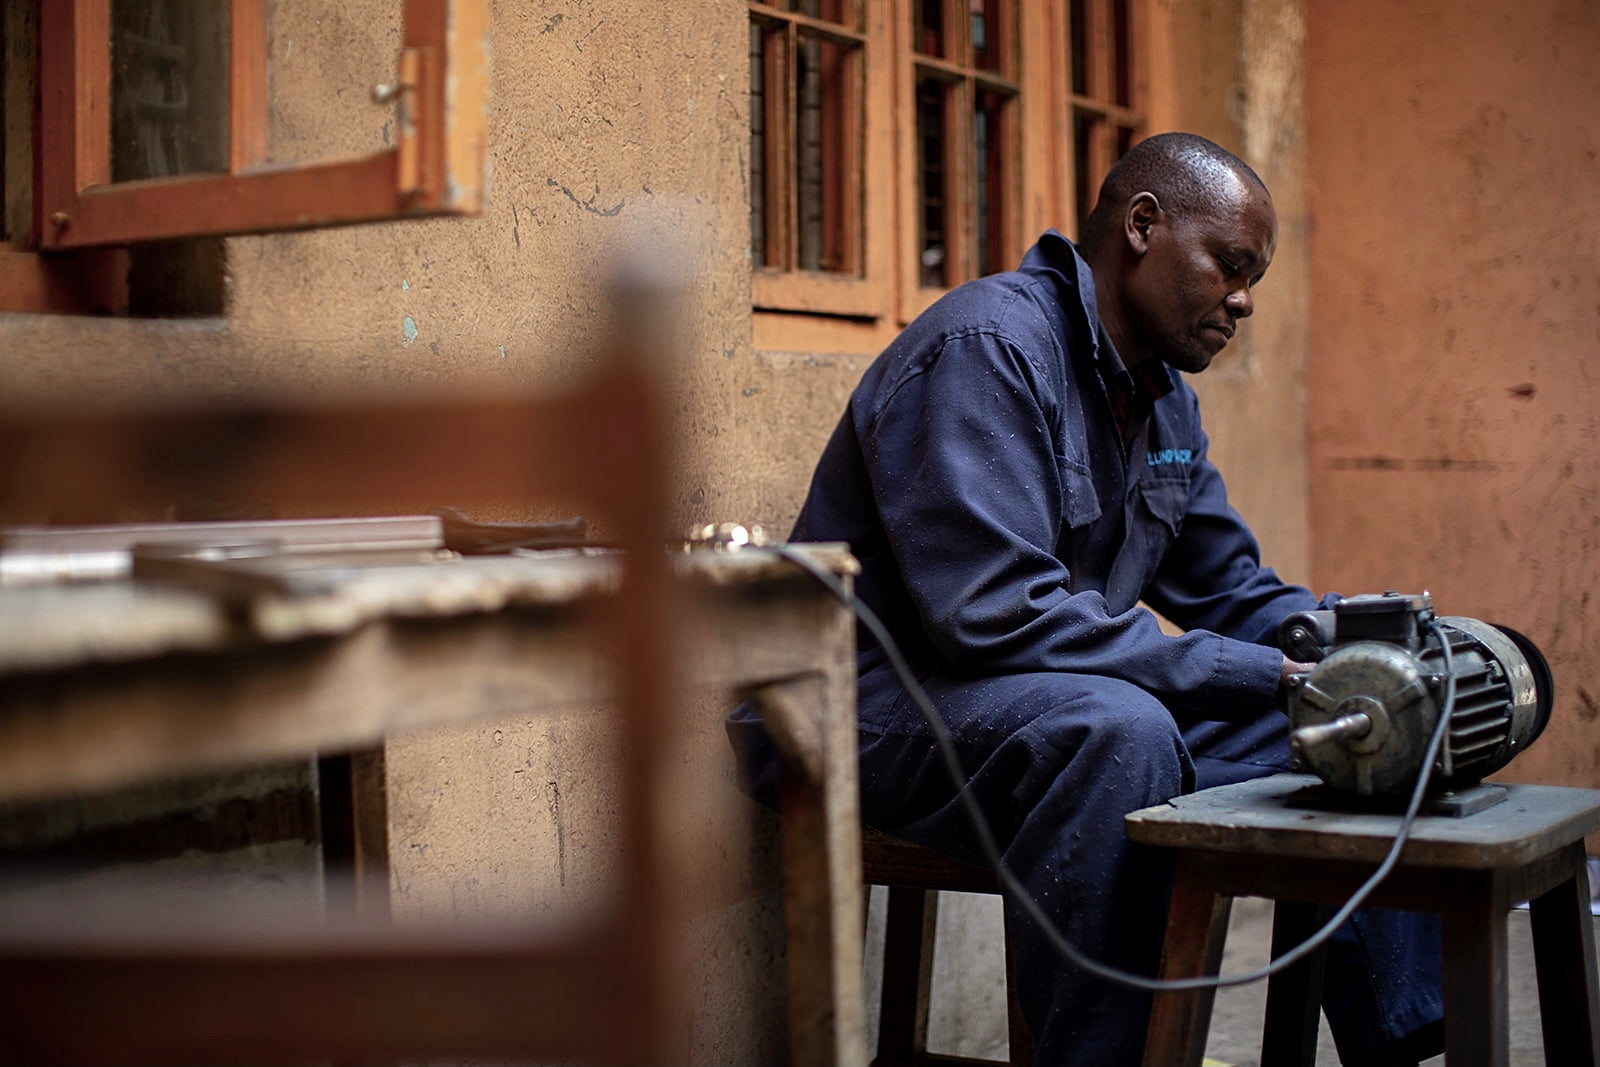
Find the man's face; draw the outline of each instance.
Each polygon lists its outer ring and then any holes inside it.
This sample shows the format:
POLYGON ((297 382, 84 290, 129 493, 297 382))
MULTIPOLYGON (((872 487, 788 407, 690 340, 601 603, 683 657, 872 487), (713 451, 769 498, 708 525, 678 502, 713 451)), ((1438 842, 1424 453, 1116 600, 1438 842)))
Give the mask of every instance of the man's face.
POLYGON ((1127 282, 1131 326, 1140 344, 1152 355, 1178 370, 1195 373, 1205 370, 1233 336, 1240 320, 1253 313, 1252 287, 1265 272, 1275 251, 1276 217, 1269 195, 1255 184, 1233 176, 1233 185, 1216 198, 1215 211, 1190 213, 1184 218, 1163 211, 1148 228, 1147 250, 1127 282))

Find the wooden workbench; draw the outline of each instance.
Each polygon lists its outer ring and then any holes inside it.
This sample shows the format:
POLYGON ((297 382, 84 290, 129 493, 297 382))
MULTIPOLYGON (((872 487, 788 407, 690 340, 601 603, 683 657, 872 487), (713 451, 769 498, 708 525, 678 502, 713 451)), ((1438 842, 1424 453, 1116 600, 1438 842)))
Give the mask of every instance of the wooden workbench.
MULTIPOLYGON (((289 757, 372 748, 401 730, 605 700, 608 695, 608 666, 583 635, 590 607, 617 589, 621 570, 615 555, 551 554, 538 557, 484 557, 346 570, 313 593, 223 597, 199 588, 127 581, 0 588, 0 802, 32 800, 289 757)), ((866 1061, 861 988, 862 926, 854 687, 854 625, 849 610, 799 566, 768 551, 674 555, 675 596, 685 624, 673 638, 684 686, 715 687, 751 698, 785 740, 796 781, 783 812, 792 1061, 799 1063, 860 1063, 866 1061)), ((856 563, 841 546, 804 546, 807 558, 848 583, 856 563)))

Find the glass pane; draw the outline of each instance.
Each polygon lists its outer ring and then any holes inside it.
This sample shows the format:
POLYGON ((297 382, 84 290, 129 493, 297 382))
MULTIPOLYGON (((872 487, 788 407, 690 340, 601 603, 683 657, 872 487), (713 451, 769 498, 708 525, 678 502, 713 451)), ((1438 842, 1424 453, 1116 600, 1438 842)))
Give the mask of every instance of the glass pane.
POLYGON ((856 49, 836 43, 801 37, 796 58, 796 151, 798 206, 798 268, 842 273, 855 270, 849 233, 856 225, 857 207, 848 201, 849 173, 858 157, 855 144, 854 101, 858 99, 856 49))
POLYGON ((947 42, 944 21, 944 0, 913 0, 913 39, 915 50, 921 54, 939 57, 947 57, 947 42))
POLYGON ((0 202, 4 203, 0 217, 0 241, 21 242, 25 239, 31 223, 32 207, 32 102, 34 95, 34 61, 37 14, 32 5, 0 4, 0 202))
POLYGON ((1013 0, 971 0, 971 38, 973 65, 980 69, 1011 72, 1012 66, 1004 44, 1012 27, 1010 20, 1014 6, 1013 0))
POLYGON ((272 0, 268 49, 271 92, 269 111, 268 160, 279 163, 306 162, 346 154, 370 154, 395 147, 402 104, 398 101, 375 102, 373 88, 395 83, 403 37, 403 0, 337 0, 272 0))
POLYGON ((1118 127, 1115 134, 1116 140, 1115 156, 1112 162, 1119 160, 1132 148, 1135 142, 1136 132, 1132 127, 1118 127))
POLYGON ((1125 107, 1133 107, 1132 92, 1133 75, 1130 14, 1127 0, 1115 0, 1112 13, 1115 55, 1114 60, 1115 94, 1116 103, 1125 107))
POLYGON ((999 91, 979 89, 974 114, 978 274, 983 275, 1010 268, 1013 264, 1001 260, 1006 248, 1004 229, 1013 187, 1011 156, 1006 150, 1007 130, 1014 96, 999 91))
POLYGON ((1098 184, 1094 176, 1090 174, 1092 157, 1092 141, 1098 124, 1093 118, 1079 114, 1074 116, 1074 168, 1075 176, 1078 231, 1081 235, 1083 225, 1094 206, 1094 198, 1097 194, 1098 184))
POLYGON ((859 29, 859 0, 789 0, 788 9, 812 18, 843 25, 853 29, 859 29))
POLYGON ((767 179, 766 156, 767 152, 765 74, 763 33, 760 25, 752 21, 749 28, 750 98, 751 142, 750 146, 751 246, 752 263, 757 266, 767 266, 767 179))
POLYGON ((918 154, 919 284, 925 287, 944 287, 949 284, 947 221, 947 207, 950 190, 946 162, 946 113, 948 92, 945 84, 934 78, 922 77, 917 80, 916 99, 918 154))
POLYGON ((112 180, 121 181, 227 169, 229 144, 229 5, 222 3, 191 3, 186 0, 116 0, 111 7, 111 70, 112 180))
POLYGON ((817 17, 858 30, 862 29, 862 5, 860 0, 821 0, 817 17))
POLYGON ((1069 63, 1071 70, 1072 93, 1079 95, 1086 95, 1088 91, 1086 51, 1086 34, 1084 0, 1070 0, 1069 6, 1070 10, 1069 19, 1070 30, 1069 51, 1069 63))

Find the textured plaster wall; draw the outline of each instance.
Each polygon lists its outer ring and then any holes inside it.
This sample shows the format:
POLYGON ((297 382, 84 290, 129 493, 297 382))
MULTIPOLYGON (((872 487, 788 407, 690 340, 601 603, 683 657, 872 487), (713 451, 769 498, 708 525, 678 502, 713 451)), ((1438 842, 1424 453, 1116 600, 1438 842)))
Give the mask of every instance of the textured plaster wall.
POLYGON ((1271 191, 1279 224, 1278 246, 1270 271, 1254 291, 1255 311, 1236 339, 1206 372, 1191 379, 1200 396, 1213 458, 1225 476, 1233 505, 1247 518, 1260 541, 1264 560, 1289 581, 1310 582, 1304 410, 1307 355, 1307 234, 1304 167, 1305 137, 1302 52, 1305 32, 1301 0, 1233 0, 1205 5, 1164 0, 1156 5, 1152 130, 1183 129, 1206 135, 1242 157, 1256 170, 1271 191))
POLYGON ((1440 611, 1503 622, 1527 633, 1551 660, 1559 696, 1549 733, 1502 774, 1513 780, 1600 786, 1600 480, 1595 459, 1600 423, 1595 355, 1600 337, 1600 127, 1595 118, 1600 101, 1600 7, 1576 0, 1444 5, 1403 0, 1310 0, 1308 44, 1312 242, 1311 452, 1316 577, 1346 592, 1430 589, 1440 611))

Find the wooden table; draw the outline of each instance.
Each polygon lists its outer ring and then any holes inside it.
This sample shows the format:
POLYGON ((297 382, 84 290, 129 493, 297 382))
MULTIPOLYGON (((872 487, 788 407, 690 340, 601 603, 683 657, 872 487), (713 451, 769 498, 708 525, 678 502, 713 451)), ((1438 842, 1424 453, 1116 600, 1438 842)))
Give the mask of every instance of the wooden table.
MULTIPOLYGON (((1372 906, 1434 912, 1443 920, 1446 1057, 1451 1067, 1508 1067, 1507 916, 1509 908, 1529 900, 1547 1063, 1600 1063, 1600 1009, 1597 1005, 1596 961, 1583 838, 1600 825, 1600 790, 1509 784, 1505 801, 1466 817, 1424 816, 1416 821, 1395 868, 1368 900, 1372 906)), ((1184 796, 1125 817, 1131 839, 1176 850, 1179 859, 1160 977, 1171 979, 1218 973, 1232 896, 1260 896, 1276 901, 1273 958, 1297 944, 1377 868, 1392 844, 1400 819, 1397 815, 1343 811, 1301 802, 1314 776, 1283 774, 1184 796)), ((1312 1064, 1322 990, 1320 953, 1270 979, 1263 1064, 1312 1064)), ((1214 993, 1195 991, 1155 995, 1144 1063, 1161 1067, 1200 1064, 1214 993)))
MULTIPOLYGON (((558 554, 536 558, 490 557, 347 570, 314 594, 259 596, 230 603, 199 589, 133 582, 0 588, 0 801, 30 800, 287 757, 372 748, 393 732, 548 707, 594 703, 607 697, 607 666, 582 635, 588 607, 618 587, 620 568, 612 555, 558 554)), ((789 750, 792 781, 783 817, 792 1060, 797 1063, 864 1063, 860 854, 856 762, 854 624, 850 611, 796 564, 765 551, 702 551, 674 557, 676 595, 685 621, 675 647, 685 685, 718 687, 751 699, 789 750)), ((856 564, 842 546, 804 546, 798 550, 848 585, 856 564)))

